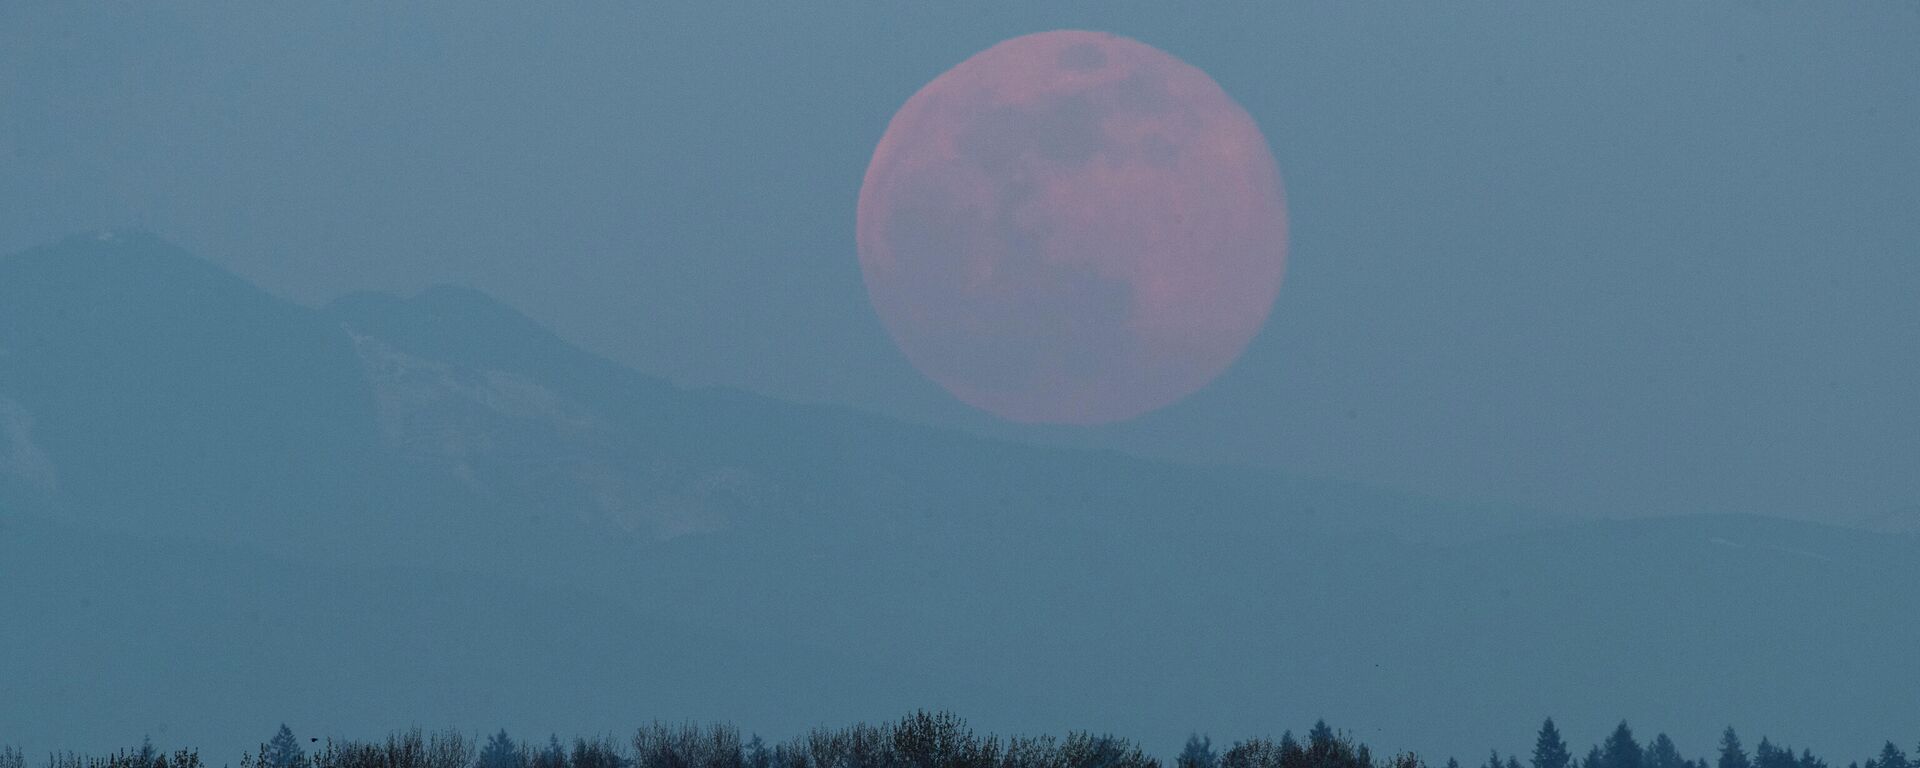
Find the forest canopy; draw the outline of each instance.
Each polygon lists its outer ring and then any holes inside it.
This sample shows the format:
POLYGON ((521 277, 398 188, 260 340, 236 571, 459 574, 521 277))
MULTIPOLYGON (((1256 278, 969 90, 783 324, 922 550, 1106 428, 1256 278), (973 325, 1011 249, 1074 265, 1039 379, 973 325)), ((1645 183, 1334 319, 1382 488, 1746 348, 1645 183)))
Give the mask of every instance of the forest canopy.
MULTIPOLYGON (((893 722, 818 729, 772 745, 729 724, 648 724, 626 739, 605 736, 519 740, 502 730, 480 739, 453 730, 426 732, 418 728, 367 741, 308 738, 305 745, 286 724, 256 751, 240 755, 237 768, 1430 768, 1463 768, 1457 757, 1437 761, 1409 752, 1381 756, 1345 732, 1317 721, 1302 740, 1287 730, 1276 740, 1258 736, 1217 747, 1210 736, 1191 735, 1169 767, 1144 747, 1124 737, 1075 730, 1062 737, 982 735, 953 713, 919 711, 893 722)), ((1642 743, 1623 720, 1602 743, 1576 757, 1550 717, 1540 725, 1530 755, 1490 753, 1476 768, 1839 768, 1842 764, 1762 738, 1750 753, 1732 726, 1723 731, 1716 755, 1684 757, 1664 732, 1642 743)), ((31 764, 18 749, 0 746, 0 768, 204 768, 208 763, 195 749, 164 751, 149 742, 104 756, 61 751, 31 764)), ((1891 740, 1875 756, 1845 763, 1846 768, 1920 768, 1891 740)))

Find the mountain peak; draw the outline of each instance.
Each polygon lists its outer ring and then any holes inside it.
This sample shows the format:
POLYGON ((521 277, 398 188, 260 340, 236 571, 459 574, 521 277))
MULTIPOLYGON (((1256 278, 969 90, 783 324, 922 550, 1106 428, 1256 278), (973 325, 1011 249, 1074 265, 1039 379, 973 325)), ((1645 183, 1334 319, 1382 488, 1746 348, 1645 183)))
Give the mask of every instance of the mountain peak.
POLYGON ((7 259, 32 259, 36 257, 74 257, 118 255, 122 257, 144 255, 194 261, 202 261, 178 246, 154 233, 145 230, 129 228, 107 228, 73 233, 56 241, 28 249, 7 259))
POLYGON ((52 299, 78 290, 90 293, 110 292, 117 301, 138 297, 168 297, 204 300, 211 294, 250 295, 266 299, 264 292, 215 264, 195 256, 180 247, 152 233, 130 229, 108 229, 73 234, 56 242, 0 257, 0 294, 21 301, 52 299))
POLYGON ((382 342, 404 352, 472 368, 538 376, 564 385, 618 382, 618 386, 656 392, 669 388, 664 382, 646 377, 579 349, 507 303, 467 286, 439 285, 405 298, 386 293, 362 292, 345 295, 327 305, 321 312, 356 333, 378 337, 382 342))

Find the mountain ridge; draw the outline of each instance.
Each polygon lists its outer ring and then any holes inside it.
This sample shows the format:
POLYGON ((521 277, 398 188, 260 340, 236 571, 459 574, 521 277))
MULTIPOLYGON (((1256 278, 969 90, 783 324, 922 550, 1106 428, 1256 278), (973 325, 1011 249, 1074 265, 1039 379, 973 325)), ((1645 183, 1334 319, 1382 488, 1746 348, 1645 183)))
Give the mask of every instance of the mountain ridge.
POLYGON ((81 237, 0 260, 0 552, 0 616, 15 616, 0 680, 30 682, 0 702, 0 732, 53 729, 48 747, 117 746, 173 705, 216 714, 186 728, 204 746, 248 747, 246 716, 340 718, 363 692, 302 683, 310 699, 254 690, 252 678, 219 670, 222 657, 257 675, 322 657, 346 680, 467 727, 575 731, 598 723, 542 725, 541 712, 632 712, 634 720, 724 717, 786 736, 815 723, 890 717, 913 707, 953 707, 992 731, 1115 729, 1172 747, 1194 727, 1244 735, 1319 718, 1382 728, 1384 745, 1471 756, 1486 746, 1458 741, 1542 716, 1605 727, 1625 714, 1707 740, 1727 717, 1829 752, 1819 739, 1883 738, 1920 687, 1920 663, 1898 641, 1920 632, 1920 596, 1910 586, 1920 538, 1753 517, 1568 520, 1243 469, 1178 465, 1107 452, 1029 446, 916 426, 836 407, 791 405, 732 390, 685 390, 574 348, 503 304, 466 289, 432 289, 410 298, 361 294, 313 310, 281 301, 158 240, 81 237), (118 708, 94 724, 77 717, 95 697, 124 700, 162 689, 185 698, 118 708), (279 617, 299 635, 249 630, 248 609, 279 617), (278 591, 315 607, 261 609, 278 591), (484 704, 435 704, 438 688, 484 704), (553 631, 532 631, 512 615, 524 609, 553 631), (206 641, 225 630, 261 646, 206 641))

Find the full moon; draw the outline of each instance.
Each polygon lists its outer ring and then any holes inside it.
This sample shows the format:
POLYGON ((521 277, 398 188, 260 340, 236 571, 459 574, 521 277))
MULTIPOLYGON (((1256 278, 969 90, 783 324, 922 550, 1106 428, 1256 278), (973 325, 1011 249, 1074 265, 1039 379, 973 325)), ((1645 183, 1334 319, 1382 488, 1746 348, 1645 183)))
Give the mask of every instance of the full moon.
POLYGON ((918 90, 893 117, 874 153, 859 196, 856 228, 859 259, 871 301, 893 340, 916 368, 965 403, 1019 423, 1093 424, 1127 420, 1175 402, 1202 388, 1232 364, 1266 321, 1284 273, 1287 228, 1284 194, 1268 145, 1250 116, 1205 73, 1156 48, 1125 37, 1087 31, 1052 31, 1009 39, 969 58, 918 90))

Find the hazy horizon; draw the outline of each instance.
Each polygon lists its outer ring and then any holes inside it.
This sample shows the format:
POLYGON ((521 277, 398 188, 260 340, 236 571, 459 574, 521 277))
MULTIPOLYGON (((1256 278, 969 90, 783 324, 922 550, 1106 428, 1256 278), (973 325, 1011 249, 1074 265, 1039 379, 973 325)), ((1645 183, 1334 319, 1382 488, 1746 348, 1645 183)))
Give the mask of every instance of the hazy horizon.
POLYGON ((1706 514, 1610 523, 1249 469, 1153 463, 1106 451, 1048 449, 723 391, 679 389, 575 350, 510 308, 471 290, 355 294, 316 310, 281 301, 150 234, 85 233, 0 260, 0 514, 0 647, 25 651, 0 657, 0 724, 30 751, 126 747, 134 731, 234 754, 281 720, 332 738, 366 738, 423 720, 519 734, 618 732, 655 719, 731 722, 773 738, 925 708, 951 709, 998 734, 1119 730, 1162 756, 1189 730, 1245 739, 1327 718, 1382 750, 1477 755, 1501 729, 1550 713, 1576 743, 1625 717, 1699 755, 1727 722, 1821 754, 1845 754, 1884 737, 1920 676, 1904 641, 1920 618, 1920 594, 1905 577, 1920 553, 1917 535, 1706 514))
POLYGON ((287 296, 313 305, 354 290, 469 284, 499 296, 592 350, 683 384, 730 386, 998 435, 1223 461, 1588 514, 1713 511, 1856 520, 1920 506, 1920 345, 1920 222, 1919 100, 1911 98, 1920 14, 1901 4, 1452 8, 1311 3, 1261 10, 987 6, 976 11, 580 6, 557 13, 495 5, 149 6, 113 9, 31 1, 3 10, 0 144, 14 169, 0 179, 0 251, 99 227, 136 226, 158 232, 287 296), (1293 208, 1292 260, 1273 318, 1228 375, 1185 402, 1133 422, 1090 431, 1010 427, 954 401, 906 364, 872 317, 852 250, 853 202, 868 156, 891 114, 924 81, 1001 38, 1052 28, 1108 29, 1168 50, 1205 70, 1250 111, 1272 144, 1293 208))
POLYGON ((356 736, 412 724, 585 733, 662 718, 726 719, 771 734, 947 707, 996 733, 1114 727, 1166 757, 1190 729, 1228 741, 1329 721, 1382 748, 1437 749, 1475 765, 1488 745, 1523 752, 1540 717, 1556 716, 1579 752, 1624 719, 1703 757, 1724 725, 1849 760, 1920 701, 1920 579, 1920 4, 983 4, 975 5, 420 2, 99 4, 0 2, 0 625, 0 700, 0 747, 37 728, 88 741, 157 723, 226 740, 296 717, 356 736), (920 146, 877 152, 892 120, 936 78, 1001 42, 1054 29, 1112 33, 1147 63, 1045 113, 1019 99, 1117 70, 1120 47, 1060 51, 1045 71, 1006 65, 918 113, 920 146), (958 394, 1025 361, 1056 389, 1034 410, 973 408, 958 394), (1044 226, 1085 237, 1064 262, 1100 265, 1076 293, 1024 261, 1044 226), (1036 225, 945 213, 1055 194, 1036 225), (252 677, 316 660, 340 672, 255 692, 252 677), (1148 126, 1136 146, 1087 129, 1099 109, 1148 126), (884 286, 874 270, 915 247, 942 257, 884 286), (1154 146, 1187 125, 1213 165, 1154 146), (1111 424, 1016 424, 1006 412, 1081 418, 1080 404, 1111 424), (859 222, 883 159, 885 226, 859 222), (957 284, 1038 286, 1029 292, 954 299, 957 284), (1071 176, 1092 156, 1134 175, 1071 176))

